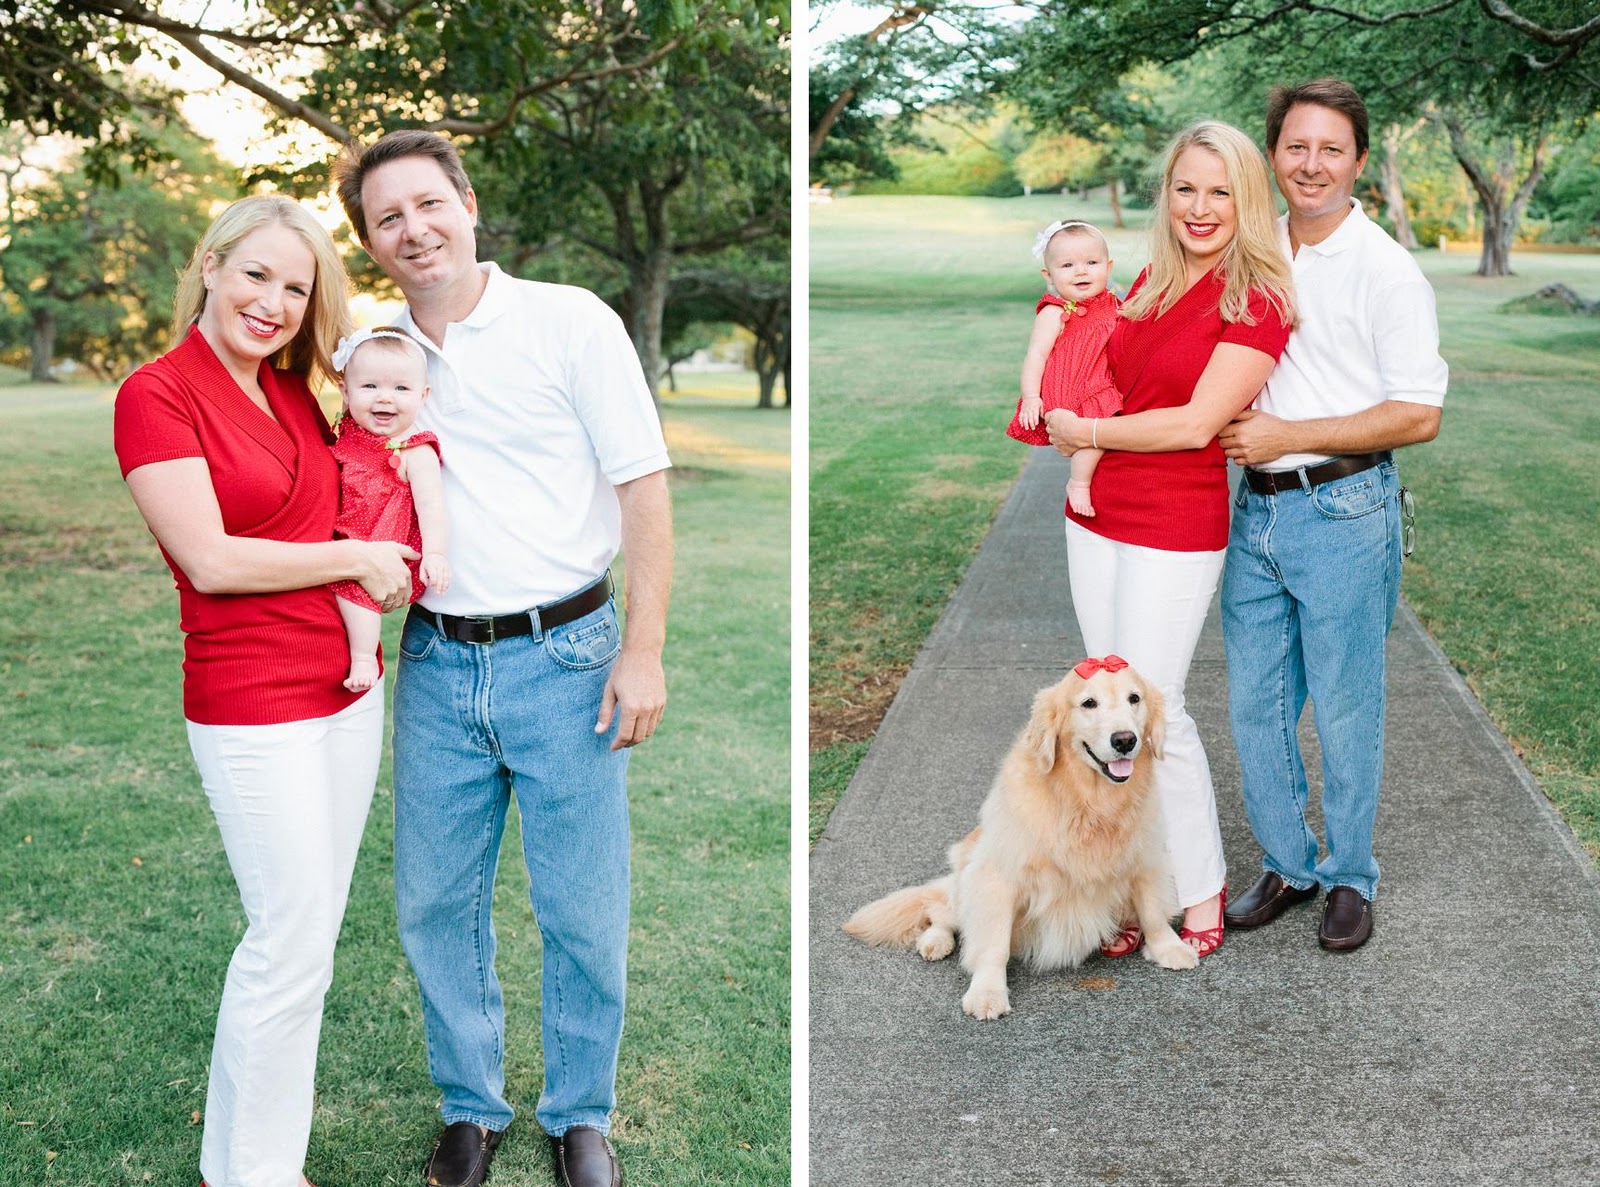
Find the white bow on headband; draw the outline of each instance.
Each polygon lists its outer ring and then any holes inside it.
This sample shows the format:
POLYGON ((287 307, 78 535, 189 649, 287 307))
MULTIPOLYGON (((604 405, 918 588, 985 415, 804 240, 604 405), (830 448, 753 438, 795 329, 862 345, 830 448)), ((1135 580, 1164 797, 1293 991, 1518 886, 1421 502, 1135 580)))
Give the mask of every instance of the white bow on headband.
POLYGON ((330 359, 336 372, 343 373, 357 348, 368 341, 380 338, 390 338, 410 343, 423 353, 424 360, 427 352, 414 337, 397 328, 384 326, 371 329, 363 328, 340 340, 330 359))
POLYGON ((1033 248, 1033 258, 1042 259, 1046 248, 1051 238, 1060 231, 1075 227, 1082 227, 1099 234, 1098 229, 1088 222, 1077 220, 1061 220, 1052 223, 1039 233, 1033 248))

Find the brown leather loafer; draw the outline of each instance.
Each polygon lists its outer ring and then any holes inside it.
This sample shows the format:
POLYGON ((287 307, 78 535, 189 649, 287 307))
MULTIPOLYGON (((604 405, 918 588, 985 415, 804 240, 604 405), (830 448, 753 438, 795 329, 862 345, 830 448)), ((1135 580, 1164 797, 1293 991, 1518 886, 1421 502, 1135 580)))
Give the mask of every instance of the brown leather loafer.
POLYGON ((599 1130, 586 1126, 573 1126, 560 1136, 550 1138, 555 1165, 556 1180, 560 1187, 621 1187, 622 1172, 609 1141, 599 1130))
POLYGON ((1353 887, 1337 886, 1329 891, 1319 931, 1319 942, 1323 948, 1332 951, 1348 951, 1360 948, 1370 937, 1373 925, 1371 903, 1365 899, 1353 887))
POLYGON ((487 1177, 493 1156, 504 1132, 485 1131, 472 1122, 461 1121, 448 1124, 439 1136, 424 1170, 424 1182, 430 1187, 479 1187, 487 1177))
POLYGON ((1261 926, 1273 920, 1289 907, 1313 899, 1319 890, 1316 884, 1303 889, 1288 884, 1275 871, 1265 871, 1246 893, 1227 905, 1224 916, 1227 927, 1244 929, 1261 926))

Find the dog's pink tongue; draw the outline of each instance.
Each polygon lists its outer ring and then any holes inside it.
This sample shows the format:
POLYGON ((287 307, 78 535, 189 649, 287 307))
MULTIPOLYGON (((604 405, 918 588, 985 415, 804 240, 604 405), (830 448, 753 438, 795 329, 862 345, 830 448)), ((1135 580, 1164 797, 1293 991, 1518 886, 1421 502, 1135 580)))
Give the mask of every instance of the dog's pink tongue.
POLYGON ((1131 775, 1134 765, 1134 760, 1125 758, 1113 760, 1106 765, 1112 775, 1118 778, 1125 778, 1131 775))

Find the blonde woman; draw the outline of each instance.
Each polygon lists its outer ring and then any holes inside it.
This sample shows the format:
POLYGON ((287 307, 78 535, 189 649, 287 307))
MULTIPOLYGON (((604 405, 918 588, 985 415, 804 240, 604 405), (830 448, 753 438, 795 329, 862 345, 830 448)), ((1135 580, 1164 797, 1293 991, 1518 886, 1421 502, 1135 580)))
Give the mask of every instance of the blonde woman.
POLYGON ((402 544, 331 539, 339 489, 329 430, 309 384, 332 373, 331 347, 349 328, 348 279, 328 234, 295 201, 257 195, 232 204, 207 229, 180 282, 174 317, 175 347, 127 378, 115 401, 115 447, 130 493, 173 570, 185 640, 183 703, 190 743, 249 922, 227 972, 213 1050, 199 1165, 209 1187, 299 1187, 309 1134, 322 1001, 379 760, 383 711, 381 685, 361 694, 346 690, 343 625, 327 582, 352 578, 389 609, 405 604, 411 581, 402 544))
MULTIPOLYGON (((1107 450, 1096 474, 1093 518, 1067 510, 1066 530, 1073 601, 1088 655, 1120 654, 1162 689, 1166 699, 1167 741, 1156 774, 1178 904, 1185 912, 1181 935, 1204 957, 1222 943, 1226 872, 1207 758, 1183 697, 1188 667, 1223 567, 1228 521, 1226 459, 1215 437, 1256 395, 1284 349, 1294 319, 1291 277, 1280 247, 1267 169, 1260 152, 1243 131, 1209 120, 1186 128, 1167 148, 1151 235, 1151 262, 1135 281, 1107 348, 1112 377, 1125 399, 1123 415, 1087 420, 1059 410, 1046 415, 1052 444, 1068 455, 1081 447, 1107 450)), ((1142 938, 1132 925, 1103 948, 1108 956, 1136 951, 1142 938)))

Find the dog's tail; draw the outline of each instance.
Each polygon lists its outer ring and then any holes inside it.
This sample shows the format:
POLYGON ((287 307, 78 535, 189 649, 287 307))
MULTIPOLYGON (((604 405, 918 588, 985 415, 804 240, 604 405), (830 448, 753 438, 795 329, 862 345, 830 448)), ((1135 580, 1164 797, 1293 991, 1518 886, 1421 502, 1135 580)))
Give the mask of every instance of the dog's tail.
POLYGON ((950 915, 949 877, 894 892, 859 909, 842 927, 847 933, 870 945, 909 948, 933 923, 936 915, 943 917, 950 915))

